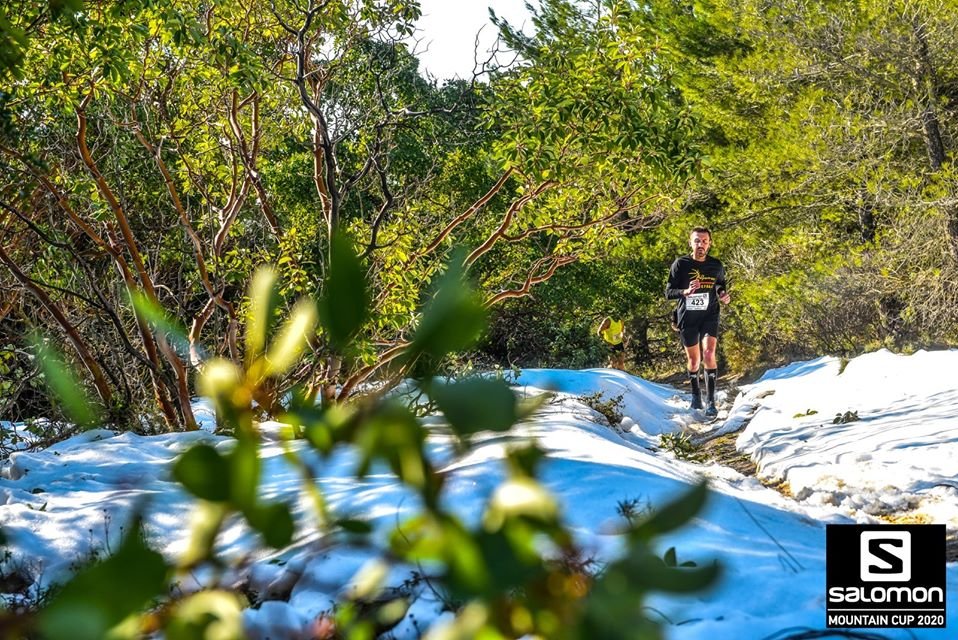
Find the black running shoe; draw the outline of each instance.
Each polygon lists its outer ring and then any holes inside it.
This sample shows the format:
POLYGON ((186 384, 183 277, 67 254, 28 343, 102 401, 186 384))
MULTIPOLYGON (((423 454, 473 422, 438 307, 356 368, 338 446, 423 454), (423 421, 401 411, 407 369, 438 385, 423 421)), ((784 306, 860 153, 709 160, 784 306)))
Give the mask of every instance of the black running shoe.
POLYGON ((697 394, 693 394, 693 396, 690 407, 691 410, 702 410, 703 406, 701 399, 697 394))
POLYGON ((718 412, 716 406, 714 402, 710 402, 707 407, 704 414, 708 417, 713 417, 717 416, 718 412))

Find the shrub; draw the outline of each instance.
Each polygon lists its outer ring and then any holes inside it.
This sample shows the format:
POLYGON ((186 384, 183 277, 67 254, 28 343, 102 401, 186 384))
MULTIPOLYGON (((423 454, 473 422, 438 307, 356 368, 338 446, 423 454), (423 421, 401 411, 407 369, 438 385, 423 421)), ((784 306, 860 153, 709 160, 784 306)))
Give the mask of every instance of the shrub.
POLYGON ((832 422, 834 424, 845 424, 857 421, 859 420, 858 411, 846 411, 843 413, 836 413, 835 417, 832 422))
POLYGON ((623 404, 623 396, 622 394, 605 399, 604 392, 598 391, 593 393, 585 395, 579 397, 579 401, 604 416, 609 425, 613 427, 620 425, 624 417, 622 412, 623 404))
POLYGON ((667 433, 660 436, 660 444, 662 448, 674 454, 677 458, 693 462, 704 462, 707 458, 692 441, 690 435, 683 433, 667 433))

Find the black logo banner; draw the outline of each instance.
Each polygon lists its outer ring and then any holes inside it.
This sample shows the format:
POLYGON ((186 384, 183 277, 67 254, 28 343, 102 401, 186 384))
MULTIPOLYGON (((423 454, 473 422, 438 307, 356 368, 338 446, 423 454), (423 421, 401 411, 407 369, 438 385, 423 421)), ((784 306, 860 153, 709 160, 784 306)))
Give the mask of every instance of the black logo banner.
POLYGON ((826 623, 828 628, 944 628, 946 621, 946 526, 937 525, 826 525, 826 623))

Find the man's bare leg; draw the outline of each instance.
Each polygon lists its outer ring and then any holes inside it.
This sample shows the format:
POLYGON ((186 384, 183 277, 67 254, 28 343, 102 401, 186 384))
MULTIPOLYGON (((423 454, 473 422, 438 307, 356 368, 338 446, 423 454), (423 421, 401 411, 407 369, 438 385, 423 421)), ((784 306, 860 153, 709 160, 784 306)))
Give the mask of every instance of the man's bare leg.
POLYGON ((717 337, 706 335, 703 340, 706 392, 706 414, 712 416, 717 415, 717 410, 715 406, 715 396, 717 372, 717 337))
POLYGON ((702 407, 700 386, 698 372, 701 362, 701 352, 699 344, 685 347, 689 379, 691 384, 693 398, 691 406, 692 409, 701 409, 702 407))

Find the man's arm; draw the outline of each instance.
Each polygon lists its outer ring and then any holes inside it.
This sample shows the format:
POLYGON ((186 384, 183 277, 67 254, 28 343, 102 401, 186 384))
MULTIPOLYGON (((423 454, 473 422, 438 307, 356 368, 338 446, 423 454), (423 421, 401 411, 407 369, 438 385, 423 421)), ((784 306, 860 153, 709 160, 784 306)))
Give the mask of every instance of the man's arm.
POLYGON ((730 296, 727 290, 727 283, 724 265, 723 264, 720 268, 715 287, 716 293, 718 298, 722 303, 727 304, 730 302, 730 296))
POLYGON ((685 288, 682 284, 682 279, 679 266, 680 266, 679 260, 675 260, 671 266, 669 273, 669 277, 665 291, 665 295, 667 299, 678 299, 684 297, 685 293, 685 288))

